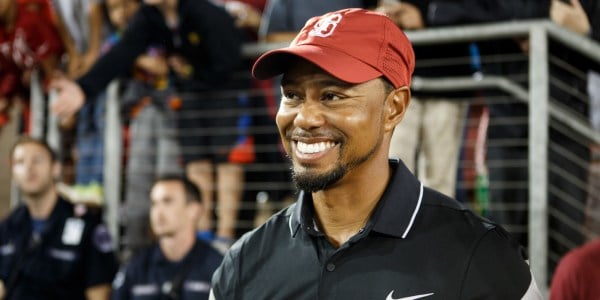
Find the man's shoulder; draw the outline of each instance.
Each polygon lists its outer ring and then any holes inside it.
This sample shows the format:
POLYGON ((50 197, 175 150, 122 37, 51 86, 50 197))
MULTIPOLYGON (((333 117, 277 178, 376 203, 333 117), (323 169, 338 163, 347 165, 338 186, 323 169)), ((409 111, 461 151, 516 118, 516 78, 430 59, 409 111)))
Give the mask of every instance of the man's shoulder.
POLYGON ((434 206, 438 207, 456 211, 462 211, 466 209, 464 205, 458 201, 436 190, 426 187, 424 187, 423 201, 423 205, 434 206))
POLYGON ((433 189, 425 188, 424 190, 423 203, 422 202, 423 213, 428 214, 437 215, 445 218, 440 218, 438 222, 448 224, 447 219, 456 221, 456 226, 465 226, 473 230, 480 230, 482 233, 500 227, 496 223, 477 214, 460 202, 433 189))
POLYGON ((5 226, 6 224, 10 224, 16 222, 22 221, 26 217, 27 213, 27 208, 25 205, 21 204, 16 207, 5 216, 0 223, 1 226, 5 226))
MULTIPOLYGON (((522 246, 501 226, 473 212, 458 201, 431 190, 425 190, 418 223, 415 227, 416 235, 422 234, 420 240, 425 240, 428 245, 435 243, 437 248, 444 249, 445 255, 463 263, 462 267, 456 270, 463 270, 461 293, 466 297, 480 293, 490 293, 504 299, 516 299, 514 295, 526 295, 531 282, 531 274, 526 261, 527 255, 522 246), (485 286, 490 280, 494 282, 494 286, 485 286), (485 273, 485 277, 480 276, 485 273)), ((532 288, 532 292, 536 289, 532 288)))
POLYGON ((508 244, 515 248, 519 248, 518 244, 506 230, 498 224, 488 219, 477 214, 456 200, 431 189, 425 189, 421 213, 422 222, 420 228, 423 230, 435 230, 441 232, 454 233, 462 238, 454 240, 458 243, 462 243, 467 247, 473 246, 485 237, 491 235, 496 238, 486 238, 489 242, 508 244))
POLYGON ((148 268, 151 264, 152 257, 156 251, 160 251, 158 244, 154 243, 154 244, 147 246, 136 253, 129 260, 122 263, 122 269, 127 270, 127 274, 138 274, 147 273, 148 268))
POLYGON ((102 223, 102 208, 94 204, 74 202, 66 198, 59 196, 56 206, 56 209, 59 210, 61 217, 66 218, 72 218, 70 217, 79 218, 84 220, 86 224, 91 223, 93 224, 102 223))
POLYGON ((187 255, 193 258, 193 262, 204 267, 212 270, 213 271, 220 265, 223 259, 223 254, 214 247, 207 243, 202 240, 198 239, 195 245, 191 250, 191 252, 187 255))
POLYGON ((25 227, 23 225, 27 218, 27 209, 24 205, 20 205, 7 215, 0 223, 0 234, 4 237, 8 235, 16 234, 25 227))

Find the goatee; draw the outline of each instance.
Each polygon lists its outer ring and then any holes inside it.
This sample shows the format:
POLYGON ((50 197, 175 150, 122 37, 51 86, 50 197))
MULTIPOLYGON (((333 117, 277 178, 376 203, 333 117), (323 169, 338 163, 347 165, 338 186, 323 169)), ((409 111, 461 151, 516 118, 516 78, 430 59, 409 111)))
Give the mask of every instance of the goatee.
POLYGON ((344 166, 338 166, 337 168, 331 171, 324 174, 315 174, 314 172, 306 171, 308 172, 299 173, 295 172, 292 167, 292 178, 297 188, 306 192, 315 192, 321 190, 323 190, 339 181, 342 177, 346 174, 347 170, 344 166))

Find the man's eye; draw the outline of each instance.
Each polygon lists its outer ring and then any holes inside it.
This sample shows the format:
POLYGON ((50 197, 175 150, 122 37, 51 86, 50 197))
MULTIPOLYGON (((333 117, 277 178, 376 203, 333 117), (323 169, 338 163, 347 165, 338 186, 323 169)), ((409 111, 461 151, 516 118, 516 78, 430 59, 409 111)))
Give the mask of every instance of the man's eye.
POLYGON ((299 100, 300 98, 297 93, 291 92, 285 92, 284 95, 284 97, 290 100, 299 100))
POLYGON ((333 93, 325 93, 322 98, 323 98, 323 100, 331 101, 334 100, 339 100, 342 98, 338 95, 333 93))

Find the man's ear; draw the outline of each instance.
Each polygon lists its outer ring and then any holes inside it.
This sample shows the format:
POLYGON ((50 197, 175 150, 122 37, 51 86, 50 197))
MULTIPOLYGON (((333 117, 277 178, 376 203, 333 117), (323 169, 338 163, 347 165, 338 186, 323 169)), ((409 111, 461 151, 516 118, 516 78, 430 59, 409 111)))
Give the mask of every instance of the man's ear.
POLYGON ((410 90, 407 86, 403 86, 391 92, 387 97, 385 106, 385 130, 392 131, 396 126, 403 118, 408 108, 410 101, 410 90))
POLYGON ((60 162, 56 161, 55 160, 52 164, 52 173, 53 177, 55 180, 59 180, 61 176, 62 170, 62 166, 60 162))
POLYGON ((194 220, 196 224, 197 222, 203 215, 202 213, 204 209, 204 207, 201 203, 195 202, 189 202, 188 204, 188 208, 187 212, 190 216, 190 218, 194 220))

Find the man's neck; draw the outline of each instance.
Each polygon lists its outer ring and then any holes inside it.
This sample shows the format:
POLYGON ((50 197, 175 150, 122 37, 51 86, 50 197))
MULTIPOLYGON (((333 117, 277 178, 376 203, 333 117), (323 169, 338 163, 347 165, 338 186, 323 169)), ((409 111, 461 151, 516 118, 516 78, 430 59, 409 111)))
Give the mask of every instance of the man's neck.
POLYGON ((387 160, 385 166, 373 167, 362 170, 357 170, 332 187, 312 194, 315 211, 320 228, 328 238, 331 243, 336 247, 340 246, 365 227, 372 213, 384 192, 390 177, 390 169, 387 160))
POLYGON ((58 200, 58 195, 54 186, 43 193, 36 195, 25 195, 24 197, 26 205, 30 214, 32 218, 37 219, 43 220, 48 218, 52 212, 58 200))
POLYGON ((159 246, 162 252, 168 260, 174 262, 179 261, 185 257, 193 247, 196 241, 195 231, 191 231, 179 232, 171 236, 159 237, 159 246))

